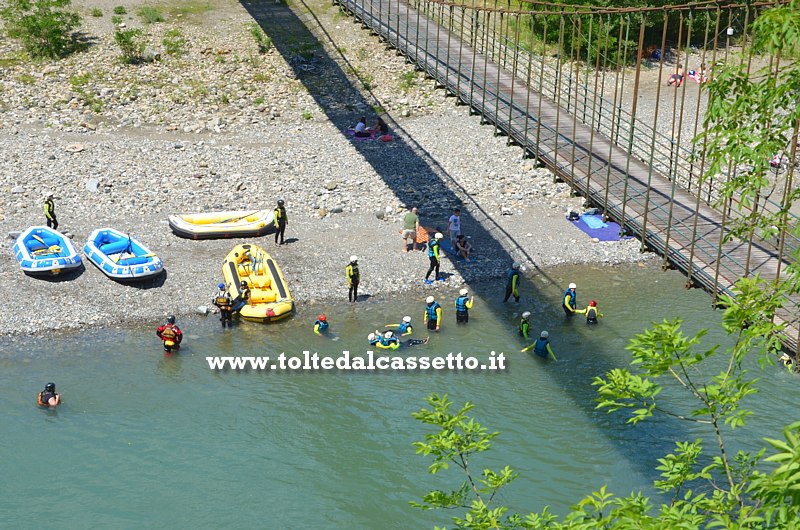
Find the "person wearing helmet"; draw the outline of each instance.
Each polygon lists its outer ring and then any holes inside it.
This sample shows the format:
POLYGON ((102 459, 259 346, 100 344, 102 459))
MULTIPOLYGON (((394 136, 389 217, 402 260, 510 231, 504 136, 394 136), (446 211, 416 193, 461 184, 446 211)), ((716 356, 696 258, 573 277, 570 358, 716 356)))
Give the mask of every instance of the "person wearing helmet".
POLYGON ((429 279, 430 274, 435 271, 435 280, 439 281, 444 280, 439 277, 440 269, 440 241, 443 237, 442 233, 437 232, 432 240, 430 241, 428 249, 428 254, 430 262, 430 266, 425 276, 424 282, 427 284, 433 284, 429 279))
POLYGON ((57 230, 58 226, 58 222, 56 217, 55 210, 54 202, 52 193, 47 193, 44 205, 44 211, 46 218, 46 222, 47 226, 52 228, 53 230, 57 230))
POLYGON ((513 295, 517 304, 520 300, 519 286, 520 280, 520 263, 514 262, 511 267, 507 272, 505 296, 503 300, 504 304, 513 295))
POLYGON ((428 296, 426 300, 426 307, 424 315, 424 321, 427 326, 427 329, 436 331, 436 332, 440 331, 440 326, 442 315, 442 309, 440 305, 433 296, 428 296))
POLYGON ((410 316, 404 316, 400 324, 389 324, 385 325, 385 328, 397 328, 399 333, 404 336, 412 334, 413 330, 410 316))
POLYGON ((60 394, 57 393, 55 383, 49 381, 45 386, 43 391, 38 394, 38 405, 45 406, 53 408, 57 406, 62 402, 61 399, 60 394))
POLYGON ((370 333, 368 336, 368 341, 370 346, 375 346, 379 344, 380 340, 380 335, 376 333, 370 333))
POLYGON ((329 324, 327 318, 325 314, 320 314, 314 324, 314 333, 318 335, 322 333, 327 331, 329 324))
POLYGON ((375 345, 380 349, 390 349, 394 350, 400 347, 400 341, 395 335, 393 331, 389 330, 381 335, 379 333, 379 342, 375 345))
POLYGON ((240 311, 243 307, 249 303, 251 298, 251 291, 248 284, 246 280, 242 280, 238 288, 239 293, 234 299, 232 303, 232 310, 236 312, 240 311))
POLYGON ((276 245, 284 245, 284 235, 285 229, 288 224, 288 219, 284 205, 285 203, 283 199, 279 199, 277 202, 277 206, 274 210, 274 217, 273 221, 276 232, 275 233, 275 241, 276 245))
POLYGON ((358 287, 360 280, 360 274, 358 266, 358 258, 355 254, 350 257, 350 262, 346 267, 346 276, 349 288, 348 297, 349 302, 356 302, 358 295, 358 287))
POLYGON ((523 338, 527 340, 529 336, 530 321, 529 321, 531 314, 528 310, 522 313, 521 318, 519 324, 519 333, 523 338))
POLYGON ((469 297, 467 288, 462 288, 459 293, 459 296, 455 299, 456 317, 457 323, 468 323, 469 317, 469 309, 473 308, 474 297, 469 297))
POLYGON ((597 302, 594 300, 590 300, 589 304, 586 309, 581 310, 577 310, 574 312, 586 315, 586 320, 587 324, 594 324, 598 323, 598 318, 603 316, 599 311, 597 307, 597 302))
POLYGON ((570 283, 567 289, 564 293, 562 297, 562 307, 567 317, 575 316, 577 306, 576 283, 570 283))
POLYGON ((213 305, 219 308, 220 312, 220 319, 223 328, 227 325, 232 327, 232 318, 233 302, 229 293, 226 289, 224 283, 218 283, 218 291, 214 296, 212 300, 213 305))
POLYGON ((179 348, 182 341, 182 332, 176 324, 175 316, 170 315, 167 319, 167 323, 161 326, 157 330, 157 336, 162 340, 165 353, 170 353, 174 350, 179 348))
POLYGON ((539 337, 535 343, 521 351, 525 352, 534 347, 534 353, 540 357, 545 358, 552 358, 554 361, 557 360, 550 345, 549 334, 547 331, 542 331, 539 337))

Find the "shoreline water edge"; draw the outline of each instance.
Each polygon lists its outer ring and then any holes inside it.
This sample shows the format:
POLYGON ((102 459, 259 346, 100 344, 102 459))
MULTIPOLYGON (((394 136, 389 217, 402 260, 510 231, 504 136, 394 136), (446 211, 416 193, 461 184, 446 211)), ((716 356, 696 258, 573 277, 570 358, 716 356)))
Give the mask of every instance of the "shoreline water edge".
MULTIPOLYGON (((414 70, 382 46, 362 58, 375 73, 375 95, 389 123, 392 142, 355 141, 297 79, 279 75, 286 61, 276 52, 259 57, 246 27, 249 17, 240 4, 219 0, 213 8, 228 15, 222 22, 180 26, 192 46, 176 71, 177 64, 120 65, 103 19, 85 21, 97 25, 98 42, 80 56, 37 67, 42 75, 25 74, 31 65, 11 63, 0 70, 0 139, 0 293, 10 306, 0 314, 0 336, 159 322, 169 313, 181 318, 207 306, 221 278, 221 262, 234 245, 250 241, 266 249, 279 263, 297 304, 347 299, 345 268, 351 255, 359 256, 361 300, 384 299, 398 293, 455 292, 465 284, 501 279, 514 260, 533 273, 562 265, 631 263, 648 259, 638 240, 596 242, 565 220, 565 211, 582 211, 583 197, 571 197, 570 189, 498 135, 419 74, 410 87, 406 73, 414 70), (136 237, 163 260, 165 272, 153 280, 127 286, 110 280, 85 259, 85 269, 64 278, 31 278, 21 271, 11 250, 15 233, 45 222, 44 199, 53 193, 59 228, 80 249, 91 231, 107 226, 136 237), (289 221, 285 245, 275 246, 271 234, 261 238, 193 241, 172 235, 166 219, 173 213, 273 209, 278 198, 284 198, 289 221), (411 207, 419 207, 420 225, 446 233, 453 209, 462 208, 462 233, 471 237, 475 259, 470 264, 447 256, 441 261, 446 280, 426 286, 422 281, 428 266, 427 251, 401 253, 402 218, 411 207), (239 50, 224 61, 209 59, 203 49, 239 50), (251 91, 254 55, 267 82, 251 91), (92 107, 75 91, 94 92, 103 105, 92 107), (126 93, 122 84, 134 76, 140 80, 138 94, 126 93), (206 88, 190 94, 184 92, 199 79, 206 88), (230 89, 225 104, 214 94, 230 89)), ((365 32, 336 28, 334 12, 321 15, 322 24, 352 49, 375 49, 375 37, 365 32)), ((374 121, 376 114, 358 93, 341 101, 355 124, 361 114, 374 121)), ((18 45, 9 40, 0 44, 0 54, 13 53, 18 45)), ((149 32, 168 32, 170 22, 149 32)))

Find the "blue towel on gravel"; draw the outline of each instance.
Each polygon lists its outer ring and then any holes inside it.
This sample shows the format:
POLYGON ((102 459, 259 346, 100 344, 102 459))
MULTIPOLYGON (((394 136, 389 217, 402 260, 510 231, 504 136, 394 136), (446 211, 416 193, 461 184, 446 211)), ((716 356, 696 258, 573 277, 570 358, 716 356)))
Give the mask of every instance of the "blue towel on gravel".
POLYGON ((603 222, 601 215, 582 215, 581 220, 591 229, 599 229, 608 227, 608 224, 603 222))

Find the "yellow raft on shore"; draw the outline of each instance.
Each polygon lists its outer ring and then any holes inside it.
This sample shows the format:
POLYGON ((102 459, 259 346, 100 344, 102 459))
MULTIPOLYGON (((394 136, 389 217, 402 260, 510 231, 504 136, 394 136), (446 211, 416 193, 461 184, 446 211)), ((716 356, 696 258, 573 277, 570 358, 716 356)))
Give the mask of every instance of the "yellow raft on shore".
POLYGON ((170 227, 176 235, 190 239, 203 239, 245 237, 259 237, 274 232, 273 219, 273 212, 269 210, 261 210, 251 211, 243 210, 241 211, 228 211, 204 213, 171 215, 168 219, 170 227))
POLYGON ((252 244, 242 244, 234 247, 224 260, 222 270, 226 286, 234 300, 234 310, 238 310, 241 317, 248 320, 263 322, 275 321, 290 315, 294 307, 294 303, 285 280, 279 267, 272 257, 260 247, 252 244), (246 281, 251 291, 250 300, 246 304, 242 299, 241 281, 246 281))

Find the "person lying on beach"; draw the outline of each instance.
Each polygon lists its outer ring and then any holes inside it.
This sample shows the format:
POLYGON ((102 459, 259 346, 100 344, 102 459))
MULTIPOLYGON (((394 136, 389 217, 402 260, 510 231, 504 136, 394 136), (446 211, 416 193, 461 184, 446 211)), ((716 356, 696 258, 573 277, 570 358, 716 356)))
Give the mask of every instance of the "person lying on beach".
POLYGON ((676 88, 681 86, 683 80, 684 72, 682 65, 679 63, 675 73, 670 76, 667 82, 667 86, 675 86, 676 88))

